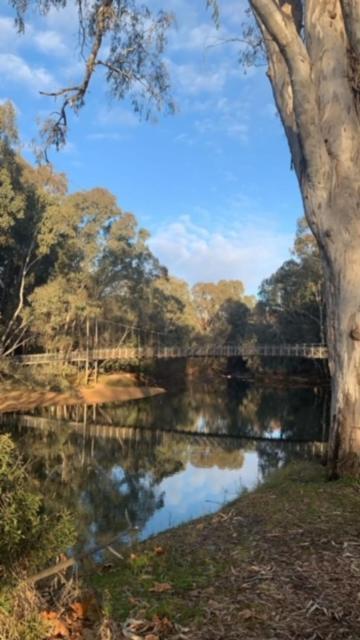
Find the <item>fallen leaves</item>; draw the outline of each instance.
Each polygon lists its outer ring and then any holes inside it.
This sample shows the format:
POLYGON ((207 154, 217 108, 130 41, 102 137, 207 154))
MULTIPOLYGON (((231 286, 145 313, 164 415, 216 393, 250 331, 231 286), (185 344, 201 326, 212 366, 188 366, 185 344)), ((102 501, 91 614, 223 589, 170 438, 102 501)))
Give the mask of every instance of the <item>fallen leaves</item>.
POLYGON ((166 617, 161 617, 156 615, 150 620, 146 620, 129 618, 122 627, 122 632, 127 640, 162 640, 177 631, 177 627, 166 617))
POLYGON ((48 630, 48 638, 52 640, 54 638, 65 638, 71 640, 82 640, 83 638, 90 639, 93 632, 91 628, 94 621, 89 619, 94 617, 94 611, 90 611, 91 607, 93 610, 95 602, 83 600, 83 601, 78 600, 73 602, 64 610, 55 611, 51 610, 41 611, 40 616, 48 630))
MULTIPOLYGON (((115 621, 107 620, 106 634, 97 636, 87 625, 89 612, 77 604, 71 610, 83 635, 74 635, 75 623, 69 628, 71 636, 51 635, 51 640, 175 640, 256 640, 267 637, 289 640, 352 640, 360 637, 359 590, 360 556, 360 495, 350 502, 352 487, 326 483, 309 487, 310 511, 296 485, 292 480, 285 494, 281 486, 276 501, 277 490, 270 496, 264 491, 244 497, 237 506, 180 530, 171 531, 128 552, 124 566, 128 579, 119 570, 119 583, 111 576, 109 597, 118 620, 116 633, 110 625, 115 621), (321 509, 329 512, 329 518, 320 519, 318 514, 321 509), (344 503, 344 510, 338 513, 338 504, 344 503), (178 621, 188 625, 189 629, 179 626, 178 621), (122 604, 116 611, 117 602, 122 604)), ((67 621, 64 615, 61 619, 66 627, 67 621)))
POLYGON ((40 614, 41 619, 44 621, 49 631, 50 637, 58 637, 69 638, 70 634, 68 626, 59 618, 59 614, 55 611, 45 611, 40 614))
POLYGON ((244 609, 240 611, 239 611, 238 615, 240 619, 245 620, 249 620, 253 618, 254 618, 254 614, 252 610, 250 609, 244 609))
POLYGON ((165 582, 163 583, 155 582, 153 586, 150 589, 151 592, 160 593, 168 592, 173 590, 173 588, 171 584, 165 582))
POLYGON ((82 619, 86 618, 88 611, 89 607, 89 603, 88 602, 84 602, 76 601, 69 606, 72 610, 76 618, 82 619))

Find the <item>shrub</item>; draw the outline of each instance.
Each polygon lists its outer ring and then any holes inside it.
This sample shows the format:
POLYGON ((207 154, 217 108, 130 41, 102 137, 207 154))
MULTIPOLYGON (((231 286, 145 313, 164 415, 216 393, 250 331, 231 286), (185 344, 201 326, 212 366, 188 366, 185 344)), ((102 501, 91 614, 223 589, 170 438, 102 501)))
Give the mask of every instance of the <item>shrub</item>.
POLYGON ((43 565, 75 541, 75 533, 70 514, 66 511, 56 513, 46 502, 41 494, 35 490, 26 468, 9 435, 0 435, 0 572, 6 574, 10 567, 22 569, 31 570, 43 565))

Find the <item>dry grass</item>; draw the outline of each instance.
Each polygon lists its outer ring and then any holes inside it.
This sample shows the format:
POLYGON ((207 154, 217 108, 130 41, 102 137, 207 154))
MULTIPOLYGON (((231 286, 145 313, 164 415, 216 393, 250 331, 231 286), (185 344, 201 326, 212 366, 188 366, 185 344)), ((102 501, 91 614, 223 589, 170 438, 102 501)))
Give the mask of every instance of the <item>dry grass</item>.
POLYGON ((42 621, 39 614, 41 606, 39 596, 34 589, 24 582, 20 582, 16 588, 12 589, 8 589, 0 591, 0 636, 1 640, 40 640, 46 636, 46 627, 42 621))

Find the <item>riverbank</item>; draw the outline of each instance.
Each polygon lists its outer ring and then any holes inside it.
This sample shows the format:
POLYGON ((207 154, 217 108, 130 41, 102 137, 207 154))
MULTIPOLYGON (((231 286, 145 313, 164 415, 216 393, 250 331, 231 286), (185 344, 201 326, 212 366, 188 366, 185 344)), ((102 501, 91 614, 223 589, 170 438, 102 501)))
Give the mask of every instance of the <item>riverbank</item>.
POLYGON ((0 391, 0 413, 31 410, 39 406, 69 406, 81 404, 91 405, 114 402, 125 402, 131 400, 136 400, 161 394, 166 392, 164 388, 155 386, 147 386, 134 375, 126 373, 118 373, 102 376, 97 383, 75 387, 67 391, 57 391, 38 389, 3 387, 0 391))
POLYGON ((359 593, 360 559, 360 490, 358 484, 347 481, 326 482, 324 469, 319 465, 302 463, 279 472, 265 485, 254 492, 242 497, 218 513, 170 531, 131 549, 119 563, 113 558, 111 571, 92 573, 90 581, 106 602, 106 610, 125 633, 115 637, 163 639, 173 637, 195 640, 306 639, 313 640, 358 639, 360 634, 359 593))

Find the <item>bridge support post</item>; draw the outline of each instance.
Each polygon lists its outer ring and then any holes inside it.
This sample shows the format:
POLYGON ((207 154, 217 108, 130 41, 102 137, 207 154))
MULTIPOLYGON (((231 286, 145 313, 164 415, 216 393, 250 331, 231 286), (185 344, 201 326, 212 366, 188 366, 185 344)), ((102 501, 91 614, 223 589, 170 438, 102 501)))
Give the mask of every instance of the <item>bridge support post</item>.
POLYGON ((87 316, 86 321, 86 351, 85 372, 85 384, 88 384, 89 374, 89 340, 90 328, 89 319, 87 316))
MULTIPOLYGON (((94 352, 96 353, 98 349, 98 320, 96 317, 95 320, 94 341, 94 352)), ((96 384, 98 377, 98 361, 97 358, 94 362, 94 380, 96 384)))

